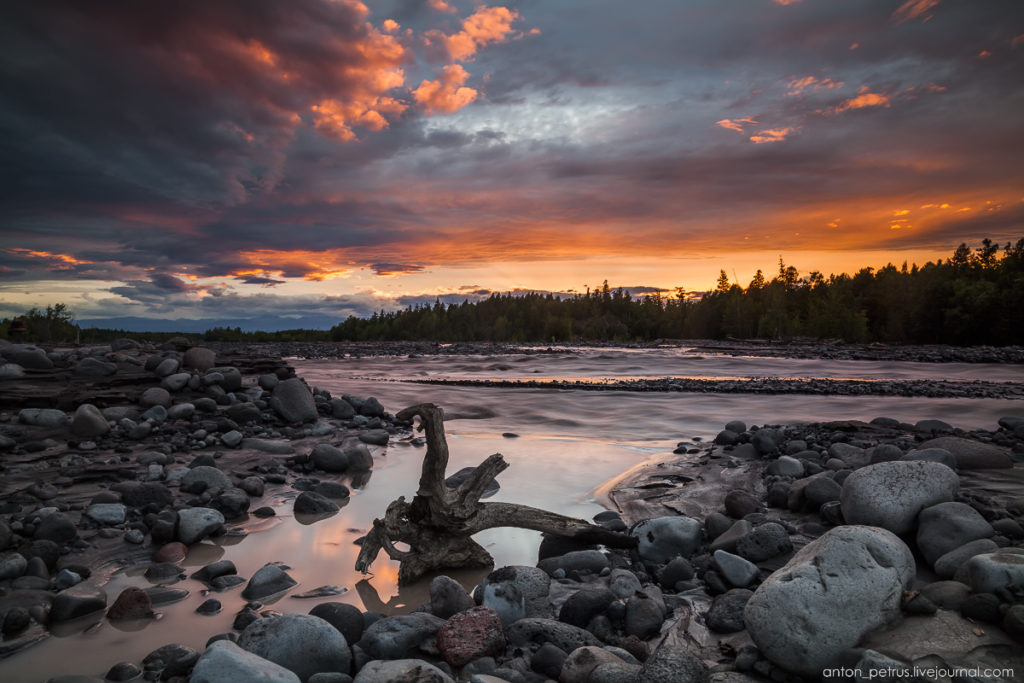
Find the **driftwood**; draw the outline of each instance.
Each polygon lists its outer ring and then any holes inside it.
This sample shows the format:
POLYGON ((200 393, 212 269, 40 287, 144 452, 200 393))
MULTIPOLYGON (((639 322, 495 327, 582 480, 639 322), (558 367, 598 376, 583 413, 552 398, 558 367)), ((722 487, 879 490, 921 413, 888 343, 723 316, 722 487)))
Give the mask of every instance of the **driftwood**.
POLYGON ((406 585, 431 572, 455 568, 487 568, 493 566, 493 557, 470 537, 477 532, 496 527, 518 527, 615 547, 634 547, 637 539, 581 520, 526 506, 508 503, 481 503, 480 498, 491 481, 509 466, 500 453, 489 456, 455 489, 449 489, 444 481, 449 454, 444 432, 442 408, 426 403, 406 408, 396 415, 402 421, 420 417, 419 429, 425 433, 426 447, 418 490, 410 504, 402 496, 389 504, 383 519, 375 519, 372 528, 365 538, 354 568, 365 574, 382 549, 392 558, 400 562, 398 585, 406 585), (408 550, 401 550, 394 545, 399 542, 408 545, 408 550))

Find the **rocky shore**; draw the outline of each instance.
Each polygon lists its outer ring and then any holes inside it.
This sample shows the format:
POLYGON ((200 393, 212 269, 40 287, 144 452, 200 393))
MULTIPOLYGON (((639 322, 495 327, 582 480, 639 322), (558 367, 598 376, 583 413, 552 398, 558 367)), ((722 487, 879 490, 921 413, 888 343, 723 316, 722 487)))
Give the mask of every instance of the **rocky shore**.
MULTIPOLYGON (((386 616, 334 601, 319 604, 307 613, 282 614, 262 602, 297 588, 287 569, 272 561, 246 579, 228 560, 210 563, 191 576, 212 589, 204 609, 219 610, 218 592, 238 590, 248 604, 234 617, 233 630, 213 638, 200 651, 171 642, 138 661, 115 661, 104 674, 70 670, 55 683, 102 680, 378 682, 632 682, 857 680, 1008 681, 1024 669, 1024 418, 1004 418, 987 430, 963 431, 936 419, 907 424, 885 416, 872 421, 766 426, 729 422, 713 441, 683 441, 671 457, 638 467, 609 484, 605 493, 617 508, 595 516, 595 522, 638 539, 633 551, 584 546, 553 537, 543 540, 536 566, 498 567, 470 593, 445 575, 432 579, 428 601, 409 615, 386 616)), ((1 346, 9 379, 0 379, 0 617, 3 655, 31 645, 62 625, 84 619, 149 619, 161 605, 184 597, 176 587, 188 546, 210 536, 237 533, 239 519, 275 513, 261 503, 272 488, 296 491, 295 512, 314 522, 336 512, 350 491, 340 482, 364 479, 373 463, 371 448, 415 437, 374 398, 332 395, 307 386, 278 356, 246 347, 142 346, 124 339, 106 348, 59 350, 1 346), (102 586, 117 561, 146 561, 154 586, 108 595, 102 586)), ((330 596, 331 585, 311 592, 330 596)))
POLYGON ((1024 399, 1024 385, 1014 382, 911 380, 868 380, 817 378, 788 378, 766 377, 715 379, 668 377, 669 378, 592 381, 570 380, 525 380, 422 379, 406 380, 422 384, 465 386, 563 389, 599 391, 774 394, 793 394, 843 396, 897 396, 939 398, 977 398, 1024 399))

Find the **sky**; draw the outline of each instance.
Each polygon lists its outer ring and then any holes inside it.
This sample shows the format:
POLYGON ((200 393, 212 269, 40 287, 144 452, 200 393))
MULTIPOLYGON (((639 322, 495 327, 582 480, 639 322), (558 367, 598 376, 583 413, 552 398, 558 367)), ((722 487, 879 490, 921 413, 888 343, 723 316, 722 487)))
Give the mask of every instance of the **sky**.
POLYGON ((832 273, 947 257, 960 242, 1017 241, 1024 233, 1024 3, 1016 0, 526 0, 498 4, 473 0, 182 0, 175 2, 37 0, 5 6, 0 44, 0 317, 62 301, 82 320, 123 316, 205 319, 314 315, 344 317, 434 300, 459 301, 515 289, 571 292, 608 283, 640 291, 713 288, 720 269, 745 286, 758 268, 773 275, 781 258, 802 272, 832 273))

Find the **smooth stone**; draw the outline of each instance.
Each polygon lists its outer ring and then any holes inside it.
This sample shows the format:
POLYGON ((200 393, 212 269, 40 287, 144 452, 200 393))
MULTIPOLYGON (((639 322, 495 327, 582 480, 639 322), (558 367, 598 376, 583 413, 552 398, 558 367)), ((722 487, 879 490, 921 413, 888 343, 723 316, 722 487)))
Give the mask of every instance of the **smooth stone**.
POLYGON ((624 627, 627 634, 645 640, 654 636, 658 633, 664 620, 664 603, 647 593, 641 591, 630 597, 626 602, 625 618, 624 627))
POLYGON ((710 551, 723 550, 730 552, 735 552, 737 542, 752 531, 754 527, 749 521, 741 519, 733 522, 726 531, 720 534, 716 535, 710 546, 710 551))
POLYGON ((213 493, 214 491, 226 489, 232 486, 230 478, 217 467, 201 465, 190 469, 182 478, 180 484, 181 490, 191 493, 202 493, 206 491, 213 493))
POLYGON ((295 499, 293 510, 295 514, 319 515, 337 513, 340 509, 338 505, 324 496, 312 491, 304 491, 295 499))
POLYGON ((1024 554, 1003 550, 974 556, 966 563, 968 583, 976 593, 994 593, 1002 589, 1024 588, 1024 554))
POLYGON ((343 635, 347 643, 357 643, 361 638, 365 627, 363 613, 356 607, 347 603, 333 602, 319 604, 311 609, 309 613, 328 622, 343 635))
POLYGON ((327 444, 319 444, 313 448, 310 454, 310 459, 315 467, 324 471, 340 473, 347 471, 349 464, 348 459, 344 451, 334 446, 327 444))
POLYGON ((177 540, 186 545, 190 545, 203 539, 219 530, 225 521, 224 515, 220 512, 211 508, 198 507, 179 509, 178 515, 177 540))
POLYGON ((366 628, 358 645, 371 659, 398 659, 413 656, 419 651, 420 646, 435 637, 444 620, 427 613, 413 613, 411 614, 386 617, 378 620, 366 628))
POLYGON ((279 616, 259 619, 245 628, 238 640, 239 647, 292 671, 304 682, 317 672, 348 671, 351 664, 351 651, 342 634, 329 623, 318 617, 306 614, 286 614, 279 616))
POLYGON ((757 566, 751 562, 741 557, 722 550, 716 550, 713 555, 714 562, 720 574, 728 583, 737 588, 745 588, 757 578, 759 571, 757 566))
POLYGON ((1013 468, 1013 461, 1007 449, 993 445, 953 436, 944 436, 920 443, 919 448, 942 448, 954 454, 958 469, 980 469, 1013 468))
POLYGON ((370 429, 359 434, 359 440, 367 444, 385 446, 389 443, 390 435, 386 430, 380 429, 370 429))
POLYGON ((972 541, 993 536, 995 531, 979 512, 967 504, 956 502, 946 502, 925 508, 919 513, 916 539, 918 548, 930 565, 934 565, 939 558, 949 552, 972 541))
POLYGON ((403 658, 386 661, 370 661, 361 669, 355 677, 353 683, 454 683, 454 679, 430 663, 419 659, 403 658))
POLYGON ((318 414, 315 402, 308 386, 299 377, 293 377, 282 381, 273 389, 272 396, 269 402, 271 407, 284 421, 292 423, 314 421, 318 419, 318 414))
POLYGON ((107 605, 107 595, 102 589, 89 583, 83 582, 59 592, 54 596, 49 615, 51 622, 59 622, 73 619, 102 611, 107 605))
POLYGON ((18 412, 18 421, 23 424, 53 429, 59 429, 68 426, 70 418, 63 410, 53 409, 26 408, 18 412))
POLYGON ((91 519, 100 524, 108 526, 112 526, 124 523, 126 519, 127 509, 125 505, 120 503, 99 503, 90 505, 85 514, 91 519))
POLYGON ((950 452, 943 448, 926 448, 912 450, 903 455, 900 459, 908 461, 918 460, 923 461, 937 462, 945 465, 953 469, 957 469, 957 464, 955 456, 950 452))
POLYGON ((793 546, 787 531, 782 525, 775 522, 768 522, 754 527, 750 532, 737 541, 735 554, 751 562, 760 562, 792 551, 793 546))
POLYGON ((203 347, 192 347, 183 353, 183 365, 203 372, 213 368, 216 364, 216 353, 211 349, 203 347))
POLYGON ((576 649, 567 656, 564 662, 558 678, 559 683, 589 683, 594 669, 601 664, 620 664, 624 663, 619 657, 600 647, 590 646, 585 646, 576 649))
POLYGON ((78 406, 71 420, 70 429, 75 435, 83 437, 92 437, 101 436, 110 432, 110 426, 107 420, 96 406, 86 403, 78 406))
POLYGON ((475 605, 473 599, 457 581, 445 575, 441 575, 432 579, 429 587, 430 603, 430 612, 441 619, 447 619, 460 612, 467 610, 475 605))
POLYGON ((139 404, 144 408, 150 408, 156 406, 168 407, 171 403, 171 397, 169 393, 166 389, 159 387, 152 387, 145 390, 141 395, 139 399, 139 404))
POLYGON ((277 594, 294 586, 298 583, 279 566, 274 564, 267 564, 257 571, 252 577, 246 587, 242 592, 242 597, 248 600, 259 600, 268 596, 277 594))
POLYGON ((637 551, 643 559, 658 564, 664 563, 677 556, 691 556, 701 544, 701 522, 684 516, 666 516, 642 521, 636 525, 630 533, 639 540, 637 551))
MULTIPOLYGON (((915 578, 916 568, 911 550, 893 533, 876 527, 842 526, 829 531, 803 548, 783 567, 767 578, 757 589, 744 610, 744 620, 751 637, 765 656, 788 671, 816 676, 845 650, 856 645, 864 634, 883 625, 899 616, 902 594, 915 578)), ((878 468, 892 463, 882 463, 868 467, 878 468)))
POLYGON ((562 605, 558 617, 559 621, 581 628, 585 628, 592 618, 605 612, 609 605, 617 599, 616 594, 605 588, 584 588, 570 595, 562 605))
POLYGON ((230 681, 253 683, 301 683, 300 678, 290 670, 244 649, 230 640, 218 640, 208 646, 197 662, 189 679, 189 683, 223 683, 230 681))
POLYGON ((924 461, 894 461, 869 465, 855 471, 844 480, 840 501, 843 516, 849 524, 882 527, 900 536, 912 532, 921 509, 952 500, 959 488, 959 477, 953 470, 939 463, 924 461))
POLYGON ((365 443, 355 443, 347 444, 343 450, 348 462, 348 466, 350 470, 362 472, 372 469, 373 465, 373 457, 365 443))
POLYGON ((487 584, 483 586, 481 604, 495 611, 503 624, 507 625, 527 616, 526 600, 519 588, 510 582, 496 582, 487 584))
POLYGON ((152 601, 148 593, 143 589, 135 587, 127 587, 120 593, 114 603, 107 611, 107 618, 113 620, 122 620, 148 618, 153 616, 152 601))
POLYGON ((933 567, 937 576, 942 579, 952 579, 963 565, 974 556, 998 551, 999 547, 994 541, 988 538, 982 538, 965 544, 942 555, 935 561, 933 567))
POLYGON ((560 569, 567 573, 573 571, 598 574, 609 566, 609 558, 599 550, 580 550, 553 557, 546 558, 538 562, 537 567, 552 575, 556 570, 560 569))

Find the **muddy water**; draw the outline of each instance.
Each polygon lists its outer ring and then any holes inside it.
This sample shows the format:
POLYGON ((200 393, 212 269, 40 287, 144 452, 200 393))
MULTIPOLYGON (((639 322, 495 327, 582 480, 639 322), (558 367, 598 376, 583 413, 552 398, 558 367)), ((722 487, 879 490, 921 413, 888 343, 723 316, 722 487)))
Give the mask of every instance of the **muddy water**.
MULTIPOLYGON (((994 428, 1000 415, 1024 415, 1024 403, 990 399, 914 399, 887 397, 825 397, 607 392, 417 385, 402 380, 428 378, 603 378, 681 376, 736 376, 1024 380, 1024 368, 1013 366, 805 360, 698 356, 675 350, 618 351, 605 349, 574 354, 351 359, 332 361, 294 361, 297 371, 311 383, 339 395, 376 396, 390 412, 427 400, 443 406, 450 419, 446 424, 451 452, 449 472, 475 465, 494 452, 502 452, 511 466, 499 478, 502 488, 492 499, 531 505, 586 519, 603 509, 593 493, 601 483, 646 460, 665 455, 680 442, 712 438, 727 420, 740 419, 756 424, 890 416, 908 422, 937 417, 964 428, 994 428)), ((423 449, 396 443, 376 450, 373 475, 336 516, 307 525, 291 516, 291 493, 252 503, 274 505, 279 515, 268 521, 251 519, 236 526, 248 534, 196 545, 184 563, 189 573, 216 559, 231 559, 245 578, 267 562, 282 561, 301 584, 266 607, 283 612, 307 612, 318 602, 338 600, 385 613, 408 612, 427 600, 426 585, 396 589, 397 564, 379 557, 367 578, 352 570, 359 549, 353 543, 397 495, 414 495, 423 449), (325 585, 336 585, 347 591, 336 597, 298 599, 290 596, 325 585)), ((139 661, 159 645, 176 642, 200 649, 211 635, 230 630, 234 616, 244 603, 239 588, 204 596, 203 585, 188 578, 172 586, 192 591, 185 601, 157 608, 161 619, 117 626, 104 620, 67 625, 60 633, 0 663, 0 681, 41 681, 61 673, 103 674, 115 661, 139 661), (200 616, 193 610, 209 596, 223 603, 220 615, 200 616)), ((498 564, 535 564, 539 534, 521 530, 497 529, 478 536, 498 564)), ((149 586, 142 566, 115 573, 106 588, 111 600, 126 586, 149 586)), ((455 576, 470 590, 484 573, 463 571, 455 576)))

